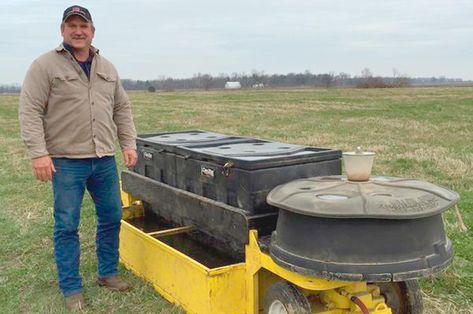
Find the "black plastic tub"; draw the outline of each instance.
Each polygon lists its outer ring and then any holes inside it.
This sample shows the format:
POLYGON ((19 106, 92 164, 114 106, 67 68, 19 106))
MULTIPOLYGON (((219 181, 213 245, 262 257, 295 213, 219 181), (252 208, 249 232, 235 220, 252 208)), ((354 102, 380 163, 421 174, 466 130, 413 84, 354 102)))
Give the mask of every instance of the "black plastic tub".
POLYGON ((137 139, 137 146, 138 158, 136 166, 134 168, 135 172, 158 181, 172 186, 176 186, 176 149, 181 146, 186 146, 190 147, 197 145, 212 143, 223 143, 247 141, 248 139, 241 137, 232 136, 211 132, 199 130, 189 130, 185 131, 161 133, 156 133, 139 135, 137 139))
POLYGON ((191 147, 178 147, 176 159, 176 187, 242 209, 250 213, 263 213, 276 210, 266 203, 266 196, 275 186, 296 179, 314 176, 341 174, 341 151, 332 149, 311 147, 253 139, 247 142, 220 144, 204 144, 191 147))
POLYGON ((402 281, 424 277, 444 269, 451 263, 453 255, 452 243, 446 236, 441 213, 453 206, 459 200, 459 195, 451 190, 421 180, 379 176, 372 176, 366 181, 349 181, 345 176, 331 176, 295 180, 277 187, 268 195, 267 201, 280 209, 276 229, 271 236, 270 253, 275 262, 293 271, 307 275, 339 280, 382 282, 389 281, 402 281))
POLYGON ((336 280, 381 282, 394 281, 403 281, 427 276, 442 270, 451 263, 453 256, 452 244, 445 234, 442 218, 440 214, 430 217, 406 220, 384 219, 340 219, 305 216, 281 209, 276 230, 272 235, 270 252, 275 262, 286 268, 301 274, 336 280))
POLYGON ((328 148, 312 147, 282 143, 265 140, 227 135, 199 130, 176 132, 139 135, 137 140, 138 152, 138 161, 133 171, 148 178, 242 209, 251 214, 273 212, 277 210, 266 203, 266 197, 270 190, 280 184, 296 179, 314 176, 331 175, 341 174, 341 151, 328 148))

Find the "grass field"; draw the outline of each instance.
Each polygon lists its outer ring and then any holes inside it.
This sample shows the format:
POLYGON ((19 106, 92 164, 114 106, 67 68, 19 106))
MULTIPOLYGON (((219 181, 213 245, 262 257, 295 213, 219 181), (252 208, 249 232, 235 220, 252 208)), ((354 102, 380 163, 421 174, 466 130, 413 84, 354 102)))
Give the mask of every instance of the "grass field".
MULTIPOLYGON (((469 231, 461 232, 456 223, 454 212, 450 210, 444 216, 448 234, 454 245, 455 257, 453 264, 446 272, 421 281, 425 299, 425 313, 473 313, 473 87, 440 87, 434 88, 383 89, 375 90, 343 89, 328 89, 185 92, 153 93, 130 93, 138 133, 200 128, 225 133, 271 139, 285 142, 350 150, 359 145, 376 152, 377 156, 373 172, 379 174, 422 179, 451 188, 461 195, 459 206, 469 231)), ((52 200, 50 184, 34 182, 30 168, 30 162, 20 137, 17 119, 18 95, 0 95, 0 195, 3 202, 0 220, 0 313, 59 313, 64 312, 62 298, 57 287, 52 245, 52 200)), ((81 267, 89 313, 182 313, 179 309, 164 301, 152 288, 122 268, 121 273, 135 285, 135 289, 125 294, 111 293, 100 288, 95 283, 96 262, 94 244, 95 223, 94 212, 90 197, 86 196, 81 218, 81 267)))

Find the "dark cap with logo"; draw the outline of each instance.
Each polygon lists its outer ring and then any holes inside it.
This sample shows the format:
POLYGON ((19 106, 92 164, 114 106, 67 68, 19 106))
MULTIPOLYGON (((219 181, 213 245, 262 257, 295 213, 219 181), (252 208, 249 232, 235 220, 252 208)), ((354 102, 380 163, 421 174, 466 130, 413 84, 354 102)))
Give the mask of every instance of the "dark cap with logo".
POLYGON ((64 12, 63 15, 62 22, 64 22, 71 16, 75 15, 79 16, 83 18, 89 22, 92 22, 92 18, 90 12, 86 8, 76 5, 68 7, 64 12))

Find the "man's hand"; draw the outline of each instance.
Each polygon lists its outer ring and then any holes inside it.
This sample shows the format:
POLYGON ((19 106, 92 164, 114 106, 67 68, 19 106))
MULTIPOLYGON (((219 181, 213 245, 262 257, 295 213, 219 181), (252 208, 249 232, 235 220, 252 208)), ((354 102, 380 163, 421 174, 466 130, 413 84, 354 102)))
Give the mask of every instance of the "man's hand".
POLYGON ((39 180, 43 182, 51 181, 53 173, 56 172, 54 165, 50 156, 41 156, 43 157, 33 158, 32 161, 32 167, 35 177, 39 180))
POLYGON ((132 149, 126 149, 128 150, 123 150, 123 155, 125 166, 129 169, 133 168, 135 165, 137 161, 137 155, 136 150, 132 149))

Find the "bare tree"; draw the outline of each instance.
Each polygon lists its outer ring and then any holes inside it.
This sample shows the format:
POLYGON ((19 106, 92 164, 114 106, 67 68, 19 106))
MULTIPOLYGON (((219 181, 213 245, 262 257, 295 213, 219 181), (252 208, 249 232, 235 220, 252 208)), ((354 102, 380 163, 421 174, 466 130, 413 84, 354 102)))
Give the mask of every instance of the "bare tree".
POLYGON ((322 74, 320 80, 323 87, 328 88, 332 86, 334 82, 334 73, 330 73, 326 74, 322 74))
POLYGON ((173 91, 174 89, 174 80, 172 78, 168 78, 163 81, 162 82, 162 89, 167 92, 173 91))
POLYGON ((408 75, 409 74, 402 74, 395 68, 393 68, 393 79, 392 86, 395 87, 406 87, 411 85, 410 79, 408 75))
POLYGON ((252 72, 251 76, 253 81, 252 84, 259 84, 263 82, 264 75, 264 71, 262 71, 252 70, 252 72))
POLYGON ((203 90, 209 90, 211 86, 212 79, 213 79, 211 75, 209 74, 205 74, 200 77, 201 82, 201 86, 205 89, 203 90))
POLYGON ((373 75, 369 68, 364 68, 361 73, 362 73, 362 78, 369 79, 367 78, 372 78, 373 76, 373 75))
POLYGON ((362 71, 362 77, 360 81, 358 82, 357 87, 362 88, 383 88, 390 87, 390 85, 386 84, 385 80, 381 77, 380 76, 374 77, 372 73, 369 69, 370 68, 364 68, 362 71))

